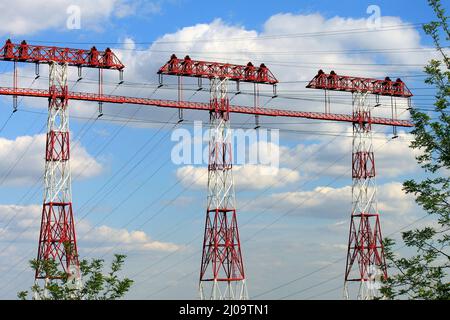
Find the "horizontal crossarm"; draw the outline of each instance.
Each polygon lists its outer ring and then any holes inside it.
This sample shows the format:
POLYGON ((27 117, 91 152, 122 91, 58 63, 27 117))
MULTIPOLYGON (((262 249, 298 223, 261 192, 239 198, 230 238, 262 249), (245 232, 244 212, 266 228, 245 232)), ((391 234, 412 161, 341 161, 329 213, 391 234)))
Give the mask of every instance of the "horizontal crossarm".
MULTIPOLYGON (((146 105, 159 107, 209 111, 213 110, 209 103, 166 100, 134 97, 111 95, 102 95, 90 93, 76 92, 64 92, 56 91, 51 93, 59 97, 65 97, 69 99, 87 101, 121 104, 127 104, 146 105)), ((348 122, 352 123, 357 122, 365 122, 366 118, 359 118, 352 115, 314 112, 297 111, 269 108, 251 107, 234 105, 230 105, 228 110, 222 110, 234 113, 275 117, 305 118, 309 119, 348 122)), ((0 87, 0 95, 36 97, 43 97, 48 98, 51 94, 48 90, 40 89, 30 89, 20 88, 0 87)), ((401 127, 414 127, 410 121, 376 117, 370 118, 371 124, 396 126, 401 127)))
POLYGON ((93 47, 89 50, 68 48, 51 46, 46 46, 30 45, 23 41, 19 44, 12 43, 9 38, 0 50, 0 60, 34 63, 48 63, 55 62, 61 64, 67 63, 70 67, 71 66, 106 69, 110 69, 121 70, 125 67, 115 54, 108 48, 104 51, 100 51, 93 47))
POLYGON ((254 66, 250 61, 247 65, 238 65, 226 63, 192 60, 188 55, 183 59, 179 59, 173 54, 168 62, 158 70, 158 74, 184 76, 210 79, 215 78, 224 79, 226 78, 233 81, 248 82, 275 85, 278 81, 269 69, 263 64, 258 67, 254 66))
POLYGON ((391 96, 408 98, 413 95, 406 85, 400 78, 393 81, 388 77, 382 80, 367 78, 337 75, 333 70, 328 75, 321 70, 319 70, 318 74, 309 82, 306 88, 341 91, 352 92, 366 92, 372 94, 384 96, 391 96))

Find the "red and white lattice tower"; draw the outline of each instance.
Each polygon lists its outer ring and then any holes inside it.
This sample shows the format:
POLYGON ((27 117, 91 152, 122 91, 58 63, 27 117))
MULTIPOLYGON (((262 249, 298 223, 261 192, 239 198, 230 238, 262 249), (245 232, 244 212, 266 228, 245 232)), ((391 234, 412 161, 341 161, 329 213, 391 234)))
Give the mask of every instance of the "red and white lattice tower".
MULTIPOLYGON (((248 299, 245 274, 237 221, 234 184, 232 170, 232 134, 229 121, 231 111, 227 94, 228 82, 235 81, 239 86, 239 82, 246 82, 256 84, 269 84, 274 86, 274 94, 276 93, 275 86, 278 81, 263 63, 257 68, 250 62, 246 65, 237 65, 225 63, 192 60, 188 55, 183 59, 179 59, 173 54, 169 61, 159 69, 160 80, 162 85, 162 74, 178 76, 179 92, 182 91, 180 77, 194 77, 199 79, 199 86, 202 77, 210 80, 210 102, 208 108, 210 115, 209 155, 208 172, 208 183, 207 206, 199 284, 200 298, 216 300, 231 299, 241 300, 248 299)), ((256 103, 252 111, 256 116, 262 111, 256 103)), ((197 109, 192 103, 178 101, 179 108, 189 104, 197 109)), ((240 108, 241 112, 245 110, 240 108)))
MULTIPOLYGON (((36 284, 42 279, 46 284, 53 279, 69 278, 77 286, 81 285, 81 278, 79 266, 72 201, 70 158, 70 142, 68 102, 70 94, 68 90, 67 79, 69 66, 74 66, 78 68, 79 81, 81 78, 81 71, 83 67, 99 69, 99 93, 98 98, 102 98, 102 69, 110 69, 119 70, 121 82, 124 66, 113 52, 108 48, 104 51, 100 51, 93 47, 89 50, 49 46, 42 46, 30 45, 25 41, 17 44, 8 39, 0 50, 0 60, 14 62, 13 83, 14 112, 17 110, 17 98, 18 94, 17 81, 17 62, 35 64, 36 70, 36 79, 39 78, 39 64, 49 64, 49 89, 46 95, 49 101, 48 111, 45 158, 44 191, 41 225, 40 230, 35 277, 36 284), (47 274, 46 262, 51 260, 58 263, 58 274, 52 275, 47 274)), ((42 90, 29 89, 24 91, 42 92, 42 90)))
POLYGON ((41 279, 50 280, 44 269, 44 261, 53 260, 59 262, 63 271, 75 280, 80 281, 80 274, 74 222, 72 207, 71 175, 70 164, 70 144, 67 77, 67 63, 49 63, 49 88, 50 94, 48 110, 45 163, 44 184, 44 194, 41 225, 37 258, 40 263, 35 276, 36 280, 41 279), (66 93, 57 98, 57 92, 66 93))
MULTIPOLYGON (((379 96, 387 96, 391 97, 392 119, 392 125, 397 126, 400 122, 396 118, 396 103, 392 102, 397 98, 408 98, 408 103, 412 94, 405 84, 399 79, 393 81, 387 77, 383 80, 337 75, 333 70, 327 75, 320 69, 318 73, 308 84, 306 88, 320 89, 325 90, 325 97, 328 90, 352 93, 352 115, 353 131, 352 154, 352 207, 345 274, 344 293, 344 298, 350 299, 349 283, 355 283, 359 285, 357 298, 367 300, 378 297, 381 279, 387 279, 387 272, 382 240, 379 211, 377 205, 377 191, 375 178, 376 172, 372 133, 372 124, 377 123, 376 118, 372 118, 371 113, 372 108, 379 105, 379 96), (369 94, 375 94, 377 105, 370 105, 366 99, 369 94)), ((329 113, 329 102, 325 101, 325 108, 329 113)))
POLYGON ((199 286, 200 298, 217 300, 228 299, 236 299, 243 300, 248 298, 243 261, 236 215, 235 194, 232 170, 232 134, 229 119, 227 88, 228 79, 212 78, 210 92, 210 102, 213 109, 210 114, 209 156, 208 171, 208 185, 207 204, 205 228, 199 286))
POLYGON ((349 283, 356 282, 359 286, 357 299, 372 299, 377 296, 381 278, 387 279, 387 272, 383 249, 382 238, 379 215, 377 204, 377 191, 375 177, 376 173, 371 123, 371 106, 366 102, 367 92, 354 92, 353 97, 353 115, 356 120, 353 124, 352 163, 352 207, 345 277, 344 298, 349 299, 349 283))

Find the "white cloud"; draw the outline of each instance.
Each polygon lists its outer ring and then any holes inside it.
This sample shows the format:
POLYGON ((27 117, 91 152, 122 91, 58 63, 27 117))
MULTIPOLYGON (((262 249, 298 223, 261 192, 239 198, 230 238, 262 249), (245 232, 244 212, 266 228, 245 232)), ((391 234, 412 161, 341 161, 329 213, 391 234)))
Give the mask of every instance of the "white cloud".
MULTIPOLYGON (((266 22, 264 26, 264 35, 291 34, 302 34, 346 30, 355 30, 335 36, 300 36, 293 41, 298 47, 311 48, 311 51, 318 50, 324 50, 324 42, 326 45, 326 49, 332 53, 326 55, 325 63, 340 62, 335 60, 343 58, 333 53, 338 50, 361 49, 373 49, 388 48, 392 49, 401 48, 412 48, 421 47, 420 42, 420 34, 416 30, 402 27, 395 30, 395 26, 406 23, 400 17, 386 16, 381 17, 381 28, 389 28, 389 31, 382 31, 368 32, 367 23, 367 18, 360 18, 356 19, 337 16, 327 19, 318 13, 306 15, 297 15, 290 13, 272 15, 266 22)), ((427 53, 409 54, 411 53, 397 54, 387 51, 379 55, 388 59, 394 63, 422 63, 425 59, 429 57, 427 53)), ((355 63, 364 61, 363 55, 344 55, 345 62, 350 62, 353 56, 355 63)), ((313 61, 318 61, 318 55, 312 55, 306 58, 313 61)), ((284 42, 275 42, 288 44, 291 39, 287 38, 284 42)), ((377 67, 369 67, 371 69, 379 74, 377 67)))
MULTIPOLYGON (((314 177, 321 176, 350 174, 351 166, 352 140, 352 132, 350 127, 344 133, 348 138, 339 137, 332 141, 323 139, 319 139, 320 143, 300 144, 291 149, 283 148, 280 150, 281 164, 292 168, 296 168, 300 166, 302 172, 309 176, 314 177)), ((419 168, 415 159, 418 150, 409 148, 410 141, 413 135, 403 132, 399 132, 397 139, 392 140, 390 135, 379 132, 375 134, 373 141, 376 171, 377 177, 382 178, 392 178, 416 172, 419 168)))
POLYGON ((42 206, 38 205, 29 205, 25 206, 17 205, 0 205, 0 221, 4 222, 0 228, 0 240, 13 240, 20 235, 19 241, 26 241, 33 240, 37 241, 39 234, 39 229, 41 217, 42 206))
MULTIPOLYGON (((301 177, 297 171, 286 168, 278 168, 262 165, 249 165, 237 166, 233 166, 233 174, 235 182, 235 186, 238 190, 253 189, 263 189, 269 187, 276 188, 297 182, 301 177)), ((208 171, 206 167, 196 167, 188 165, 178 168, 176 172, 176 178, 182 181, 183 185, 198 188, 207 188, 208 171)))
MULTIPOLYGON (((114 228, 106 225, 94 226, 88 221, 82 220, 76 226, 76 230, 78 242, 82 241, 87 249, 92 248, 98 251, 105 251, 113 245, 122 250, 174 251, 181 247, 172 243, 153 240, 148 234, 141 230, 129 230, 122 228, 114 228)), ((42 209, 41 205, 29 205, 25 206, 15 205, 0 205, 0 221, 6 222, 0 228, 0 241, 14 240, 18 237, 19 242, 27 242, 36 246, 38 241, 42 209)))
MULTIPOLYGON (((281 147, 276 143, 264 141, 264 139, 257 140, 257 138, 247 146, 245 139, 237 139, 233 140, 235 152, 233 151, 234 156, 240 151, 242 154, 232 161, 238 164, 233 164, 233 175, 235 183, 235 188, 239 191, 249 189, 259 190, 269 187, 274 188, 278 188, 298 182, 300 178, 299 172, 288 168, 279 168, 281 150, 287 149, 285 147, 281 147)), ((205 162, 203 167, 197 167, 190 165, 186 165, 178 168, 176 172, 177 179, 181 180, 183 185, 199 188, 206 188, 208 176, 207 164, 208 158, 207 154, 208 150, 207 142, 202 145, 204 152, 203 162, 205 162)))
POLYGON ((15 36, 36 33, 43 30, 52 29, 66 30, 66 21, 69 16, 67 9, 71 6, 79 6, 81 15, 81 28, 86 29, 103 30, 106 22, 113 17, 122 18, 135 14, 142 9, 148 14, 160 13, 160 8, 158 4, 152 2, 146 3, 141 1, 136 2, 125 0, 102 0, 98 1, 80 0, 50 0, 44 1, 22 0, 17 0, 13 3, 1 2, 0 7, 2 14, 0 21, 0 34, 10 34, 15 36))
MULTIPOLYGON (((120 250, 144 250, 167 251, 173 251, 177 250, 181 247, 172 243, 153 240, 143 231, 137 230, 129 231, 125 229, 119 229, 113 228, 103 225, 92 229, 87 236, 82 239, 87 242, 94 245, 99 243, 102 245, 96 249, 99 251, 109 249, 111 245, 115 245, 120 250)), ((78 230, 81 234, 86 230, 86 226, 79 225, 78 230)))
MULTIPOLYGON (((373 55, 361 54, 343 54, 335 51, 354 49, 406 48, 421 48, 419 32, 413 29, 403 28, 395 29, 388 32, 351 32, 336 36, 307 36, 303 34, 353 29, 367 31, 367 20, 338 17, 327 19, 320 14, 296 15, 288 13, 272 15, 265 23, 262 31, 248 30, 241 26, 230 25, 218 18, 209 24, 203 23, 183 28, 174 33, 164 35, 155 41, 145 54, 155 70, 169 58, 170 52, 174 52, 181 56, 188 54, 194 59, 201 59, 245 63, 249 61, 266 62, 280 81, 301 80, 310 80, 321 66, 326 70, 331 69, 334 62, 337 73, 346 73, 364 76, 385 76, 385 72, 398 72, 399 68, 385 67, 383 71, 379 66, 371 66, 376 60, 373 55), (277 37, 281 35, 299 35, 292 37, 277 37), (358 63, 370 65, 358 66, 353 65, 358 63), (151 55, 154 63, 149 60, 151 55)), ((376 58, 383 58, 392 63, 425 63, 430 57, 430 53, 403 53, 381 52, 376 58)), ((404 23, 399 17, 384 16, 382 26, 393 26, 404 23)), ((123 57, 126 62, 132 55, 142 57, 142 53, 125 53, 123 57)), ((421 69, 413 66, 409 68, 401 68, 408 71, 421 69)), ((302 84, 301 89, 312 94, 315 90, 306 90, 302 84)), ((144 69, 138 73, 144 75, 148 69, 144 69)))
MULTIPOLYGON (((351 186, 337 188, 325 186, 321 186, 309 191, 300 191, 275 193, 269 196, 255 200, 253 205, 259 208, 279 213, 289 212, 289 215, 307 216, 321 218, 340 219, 339 226, 346 223, 341 221, 344 217, 349 217, 351 212, 351 186)), ((391 182, 378 186, 378 207, 381 214, 396 218, 410 214, 416 208, 413 198, 402 190, 402 184, 397 182, 391 182)))
MULTIPOLYGON (((43 174, 45 162, 44 160, 45 154, 46 136, 44 133, 32 136, 20 136, 12 140, 4 138, 0 138, 0 171, 4 180, 2 185, 28 185, 34 182, 43 174)), ((92 177, 101 173, 102 167, 100 163, 95 159, 79 144, 74 144, 71 150, 71 161, 72 177, 82 179, 92 177)))
POLYGON ((417 207, 415 204, 413 196, 404 192, 402 183, 396 182, 392 182, 381 185, 378 189, 378 196, 380 200, 378 207, 381 212, 386 212, 390 213, 394 215, 403 215, 403 216, 411 214, 417 207))
MULTIPOLYGON (((257 147, 260 146, 259 157, 268 163, 280 164, 281 168, 277 169, 276 166, 257 165, 249 164, 233 166, 236 189, 262 189, 268 187, 277 188, 298 182, 300 178, 307 179, 315 179, 328 176, 350 176, 351 168, 351 156, 352 148, 351 129, 349 128, 345 134, 350 138, 338 138, 330 142, 324 139, 319 139, 320 143, 312 142, 301 144, 291 148, 270 143, 258 142, 251 145, 245 152, 246 156, 251 155, 256 159, 255 155, 258 151, 257 147)), ((397 139, 392 140, 389 135, 377 133, 373 139, 377 178, 389 179, 416 172, 420 169, 415 160, 416 150, 409 148, 409 142, 412 135, 400 131, 397 139)), ((186 186, 205 188, 207 184, 207 168, 187 165, 177 169, 176 176, 186 186)))

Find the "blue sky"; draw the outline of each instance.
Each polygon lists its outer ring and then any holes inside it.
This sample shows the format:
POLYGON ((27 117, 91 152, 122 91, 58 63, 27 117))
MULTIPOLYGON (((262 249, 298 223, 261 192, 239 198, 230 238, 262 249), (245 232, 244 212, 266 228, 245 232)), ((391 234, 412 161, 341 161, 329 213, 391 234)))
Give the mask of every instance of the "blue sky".
MULTIPOLYGON (((366 15, 367 6, 374 4, 380 6, 383 15, 396 16, 400 17, 406 22, 414 23, 427 21, 433 18, 433 13, 426 2, 418 0, 412 1, 376 1, 354 1, 346 0, 337 2, 329 1, 280 1, 276 3, 248 1, 229 1, 216 3, 212 6, 210 2, 205 1, 171 0, 154 2, 142 1, 144 9, 141 13, 137 11, 133 18, 127 17, 123 19, 114 18, 105 23, 115 28, 102 33, 83 32, 83 30, 70 31, 69 41, 86 38, 88 42, 117 42, 118 38, 132 35, 138 41, 150 41, 166 33, 174 32, 183 27, 200 23, 209 22, 216 18, 221 18, 231 24, 242 25, 249 29, 260 30, 265 21, 274 14, 281 13, 307 14, 320 12, 326 18, 337 16, 353 18, 360 18, 366 15), (407 10, 413 5, 414 10, 407 10)), ((55 28, 52 32, 35 33, 31 39, 64 41, 67 37, 67 30, 55 28), (39 38, 40 34, 46 38, 39 38)))
MULTIPOLYGON (((212 4, 206 1, 131 1, 105 0, 94 6, 87 1, 50 1, 38 10, 32 1, 22 0, 6 8, 0 32, 5 41, 9 36, 15 41, 26 39, 31 43, 87 48, 94 44, 99 48, 112 47, 126 65, 124 85, 117 87, 117 74, 109 71, 106 76, 105 93, 176 99, 176 91, 171 87, 156 90, 156 71, 174 51, 180 56, 188 54, 197 59, 214 59, 240 63, 265 61, 280 81, 280 98, 271 100, 264 96, 261 102, 274 107, 310 111, 323 111, 322 93, 304 89, 304 81, 310 80, 323 65, 325 71, 335 68, 339 73, 382 78, 387 75, 402 77, 415 94, 414 106, 431 108, 433 91, 423 83, 422 65, 434 56, 430 41, 418 27, 331 36, 303 36, 268 40, 263 37, 284 34, 303 34, 367 28, 367 6, 378 5, 381 11, 381 27, 426 22, 434 17, 425 1, 279 1, 273 2, 225 1, 212 4), (66 29, 67 7, 74 4, 81 7, 81 29, 71 30, 66 29), (226 41, 227 38, 249 39, 245 41, 226 41), (373 50, 371 54, 354 51, 373 50), (399 52, 382 52, 388 48, 399 52)), ((98 105, 71 101, 71 128, 73 143, 73 199, 81 257, 111 257, 112 253, 123 252, 129 255, 124 273, 138 282, 128 298, 196 298, 202 233, 206 201, 206 187, 196 175, 204 173, 204 165, 191 167, 173 164, 170 157, 175 143, 170 138, 176 123, 175 111, 127 105, 104 105, 104 118, 95 121, 98 105)), ((350 208, 350 184, 351 128, 345 124, 279 119, 262 119, 263 127, 280 129, 280 173, 274 177, 261 177, 255 168, 237 168, 236 194, 250 297, 303 299, 314 296, 327 299, 340 298, 344 261, 332 263, 344 257, 350 208), (276 290, 270 290, 298 278, 299 279, 276 290)), ((19 111, 8 120, 12 106, 11 98, 1 98, 0 124, 6 123, 0 138, 0 281, 0 298, 14 298, 17 291, 28 288, 34 275, 28 270, 26 261, 35 256, 40 218, 44 140, 42 134, 46 119, 46 99, 20 99, 19 111)), ((374 140, 377 160, 380 210, 385 233, 398 238, 398 229, 417 220, 423 213, 401 189, 402 180, 422 175, 414 163, 414 153, 407 148, 412 136, 402 129, 399 140, 391 141, 391 128, 377 128, 374 140)), ((45 88, 47 69, 43 66, 40 79, 33 82, 33 67, 23 65, 20 70, 19 84, 24 87, 45 88)), ((76 70, 69 75, 69 88, 78 91, 96 92, 94 71, 85 69, 84 80, 75 85, 76 70)), ((350 96, 343 94, 333 94, 332 112, 350 113, 350 96)), ((1 62, 1 86, 11 86, 11 64, 1 62)), ((192 120, 206 120, 206 114, 186 111, 184 129, 192 130, 192 120)), ((238 127, 252 128, 253 118, 246 116, 234 116, 231 121, 238 127)), ((184 96, 193 101, 207 101, 207 94, 187 90, 184 96)), ((250 96, 236 96, 233 103, 251 106, 250 96)), ((376 111, 377 115, 389 116, 389 100, 382 100, 384 108, 376 111)), ((409 117, 400 101, 403 119, 409 117)), ((196 82, 186 80, 186 89, 196 82)))

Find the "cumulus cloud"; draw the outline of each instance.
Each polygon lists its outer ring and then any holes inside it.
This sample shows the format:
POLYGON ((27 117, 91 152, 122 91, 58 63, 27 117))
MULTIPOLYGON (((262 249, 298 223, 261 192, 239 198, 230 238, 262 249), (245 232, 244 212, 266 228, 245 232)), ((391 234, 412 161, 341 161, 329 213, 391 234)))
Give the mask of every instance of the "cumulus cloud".
MULTIPOLYGON (((122 228, 114 228, 106 225, 94 226, 88 221, 82 220, 76 226, 77 237, 79 242, 82 241, 88 249, 93 248, 97 251, 104 251, 108 249, 113 245, 121 249, 157 251, 174 251, 181 247, 172 243, 153 240, 147 233, 141 230, 129 230, 122 228)), ((0 242, 14 240, 21 242, 26 242, 34 245, 38 238, 40 225, 42 208, 41 205, 29 205, 25 206, 17 205, 0 205, 0 221, 5 222, 0 228, 0 242)))
MULTIPOLYGON (((96 227, 85 237, 85 241, 95 245, 99 243, 103 245, 99 246, 96 251, 108 249, 111 244, 117 246, 121 249, 138 250, 172 251, 178 250, 181 247, 172 243, 153 240, 144 231, 138 230, 129 231, 125 229, 120 229, 112 228, 103 224, 102 226, 96 227)), ((86 228, 82 227, 78 229, 82 232, 86 228)))
MULTIPOLYGON (((323 139, 318 143, 299 144, 292 148, 283 147, 280 151, 280 159, 282 164, 291 168, 296 168, 300 166, 302 172, 309 176, 321 176, 350 174, 351 164, 352 140, 351 138, 352 134, 350 127, 343 134, 346 138, 338 138, 331 141, 323 139)), ((377 177, 392 178, 416 172, 419 168, 416 162, 415 157, 419 151, 409 148, 410 142, 413 138, 411 134, 403 132, 398 132, 398 138, 393 140, 391 135, 380 133, 375 133, 373 141, 377 177)))
POLYGON ((0 228, 0 240, 4 241, 7 240, 14 240, 19 234, 20 236, 19 241, 37 240, 39 235, 39 229, 42 211, 42 206, 38 205, 28 205, 24 206, 20 205, 0 205, 0 221, 4 222, 0 228))
MULTIPOLYGON (((280 152, 286 147, 280 147, 278 143, 265 141, 265 138, 259 137, 259 141, 255 136, 250 143, 241 137, 232 140, 234 160, 233 161, 233 175, 236 189, 241 190, 263 189, 268 187, 277 188, 292 184, 298 182, 300 178, 300 173, 294 169, 280 167, 280 152)), ((179 167, 176 172, 176 177, 181 181, 183 185, 198 188, 206 188, 208 179, 208 170, 206 166, 208 161, 208 143, 203 142, 202 146, 199 150, 203 149, 203 167, 188 165, 179 167)), ((198 141, 194 143, 202 143, 198 141)), ((185 146, 190 148, 190 145, 185 146)))
MULTIPOLYGON (((28 185, 36 180, 43 174, 45 162, 44 159, 45 153, 46 137, 45 133, 32 136, 20 136, 12 140, 4 138, 0 138, 0 171, 2 175, 2 185, 28 185)), ((71 150, 71 161, 72 177, 79 179, 83 179, 95 176, 101 173, 102 169, 102 165, 88 153, 84 147, 76 143, 71 150)))
MULTIPOLYGON (((263 189, 269 187, 276 188, 288 185, 299 181, 300 177, 299 173, 297 171, 286 168, 279 168, 262 165, 244 165, 240 166, 233 166, 233 173, 235 182, 235 186, 238 190, 253 189, 263 189)), ((198 188, 206 188, 208 177, 208 171, 206 167, 196 167, 188 165, 178 168, 176 172, 176 177, 181 180, 183 185, 198 188)))
MULTIPOLYGON (((262 199, 255 200, 253 205, 259 208, 280 213, 288 212, 291 215, 306 216, 320 218, 334 219, 338 220, 349 216, 351 209, 351 186, 337 188, 326 186, 321 186, 308 191, 304 191, 273 193, 269 196, 262 199)), ((378 186, 378 210, 384 215, 386 214, 391 217, 405 216, 416 210, 415 204, 411 195, 406 195, 402 188, 402 184, 397 182, 391 182, 378 186)), ((344 222, 338 222, 339 226, 346 223, 344 222)))
MULTIPOLYGON (((369 59, 365 60, 363 55, 350 55, 338 56, 335 52, 338 50, 363 49, 374 49, 387 48, 394 49, 399 48, 414 48, 421 47, 420 42, 420 35, 415 29, 401 28, 395 28, 397 25, 405 23, 400 17, 388 16, 382 16, 380 28, 386 28, 390 31, 380 31, 368 32, 367 18, 349 18, 336 16, 328 19, 318 13, 311 14, 307 15, 287 13, 272 15, 266 22, 264 26, 264 35, 291 34, 295 33, 299 35, 295 42, 313 50, 320 48, 323 50, 323 45, 326 44, 326 50, 330 52, 323 61, 324 64, 339 62, 338 60, 344 58, 346 62, 351 62, 351 58, 355 57, 354 63, 371 60, 374 56, 369 56, 369 59), (343 30, 351 30, 353 31, 331 36, 306 35, 309 33, 320 33, 326 31, 340 31, 343 30), (405 46, 408 45, 414 45, 411 47, 405 46)), ((380 54, 392 62, 411 63, 422 63, 429 57, 428 53, 408 54, 398 54, 387 51, 380 54)), ((366 71, 362 70, 352 70, 362 72, 370 72, 375 71, 378 75, 380 72, 377 68, 369 66, 366 71)), ((311 61, 317 61, 318 55, 311 55, 308 59, 314 59, 311 61)), ((287 44, 291 39, 287 39, 279 43, 287 44)), ((353 71, 349 69, 346 71, 353 71)))
MULTIPOLYGON (((311 80, 319 68, 329 69, 334 63, 337 72, 367 76, 385 76, 384 72, 397 72, 398 66, 394 69, 388 66, 383 70, 371 64, 382 58, 388 62, 416 63, 424 63, 431 57, 428 51, 416 53, 403 53, 381 52, 377 56, 342 52, 354 49, 374 49, 387 48, 421 48, 420 35, 416 30, 403 28, 390 30, 389 32, 367 32, 367 20, 363 18, 357 19, 342 17, 326 18, 319 13, 306 15, 286 13, 273 15, 265 23, 262 31, 248 30, 242 26, 230 25, 220 19, 183 28, 174 33, 164 35, 155 41, 147 51, 145 60, 153 66, 157 67, 169 58, 168 52, 174 52, 181 56, 189 53, 192 58, 243 63, 248 61, 265 62, 272 70, 281 82, 286 81, 311 80), (350 32, 339 35, 307 36, 310 34, 328 32, 337 30, 357 30, 361 32, 350 32), (154 60, 153 65, 149 60, 150 54, 154 60), (356 67, 355 64, 368 64, 356 67), (292 35, 286 37, 278 35, 292 35)), ((399 17, 384 16, 381 27, 398 25, 404 23, 399 17)), ((126 61, 137 53, 125 53, 122 58, 126 61)), ((304 85, 298 84, 302 91, 314 94, 314 90, 305 90, 304 85)), ((420 69, 420 66, 412 66, 408 71, 420 69)), ((142 52, 137 56, 142 59, 142 52)))
POLYGON ((73 11, 67 9, 73 6, 78 6, 80 10, 81 28, 103 30, 105 24, 110 19, 115 17, 120 18, 126 17, 139 12, 142 10, 148 14, 160 13, 160 6, 152 2, 120 0, 103 0, 99 1, 79 0, 49 0, 45 1, 17 0, 13 4, 1 1, 0 9, 3 14, 0 20, 0 33, 5 34, 20 35, 36 33, 43 30, 51 29, 66 30, 66 22, 70 15, 73 11))
MULTIPOLYGON (((262 159, 273 165, 250 164, 234 165, 233 170, 237 189, 262 189, 268 187, 276 188, 286 186, 297 182, 301 179, 313 179, 330 176, 337 176, 350 175, 351 169, 351 155, 352 149, 351 128, 343 133, 349 138, 339 138, 331 141, 319 138, 319 142, 310 142, 299 144, 293 147, 279 145, 272 143, 258 142, 251 145, 243 150, 247 158, 262 159)), ((420 169, 415 160, 418 151, 409 147, 409 141, 413 138, 409 133, 399 132, 397 139, 392 140, 389 135, 382 133, 377 133, 373 141, 377 176, 383 179, 390 179, 416 172, 420 169)), ((207 184, 207 168, 188 165, 177 168, 176 176, 184 185, 204 188, 207 184)), ((206 155, 203 161, 207 161, 206 155)), ((237 162, 241 164, 245 162, 237 162)))

